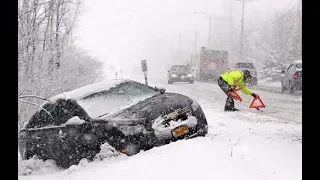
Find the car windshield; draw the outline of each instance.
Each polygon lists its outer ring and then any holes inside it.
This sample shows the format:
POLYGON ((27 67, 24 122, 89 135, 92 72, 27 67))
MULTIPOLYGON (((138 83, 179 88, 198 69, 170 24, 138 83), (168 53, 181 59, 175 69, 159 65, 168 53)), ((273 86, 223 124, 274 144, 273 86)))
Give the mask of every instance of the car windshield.
POLYGON ((108 114, 122 109, 133 103, 136 103, 145 99, 153 96, 157 94, 157 91, 147 86, 137 83, 127 82, 122 84, 107 91, 103 91, 98 93, 93 94, 82 99, 76 102, 87 112, 90 117, 95 118, 101 117, 108 114))
POLYGON ((302 63, 298 63, 297 65, 296 63, 296 67, 299 69, 302 69, 302 63))
POLYGON ((250 68, 250 69, 254 68, 254 67, 253 63, 238 63, 236 64, 237 68, 250 68))
POLYGON ((189 72, 191 70, 188 66, 184 66, 180 65, 182 66, 173 66, 171 69, 171 71, 176 72, 189 72))

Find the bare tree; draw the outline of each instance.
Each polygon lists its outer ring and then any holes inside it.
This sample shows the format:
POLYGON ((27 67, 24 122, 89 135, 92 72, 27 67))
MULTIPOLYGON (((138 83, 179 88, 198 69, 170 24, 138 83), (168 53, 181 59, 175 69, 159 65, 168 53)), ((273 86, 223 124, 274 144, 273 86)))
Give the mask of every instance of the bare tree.
POLYGON ((80 8, 82 4, 82 0, 18 0, 18 75, 19 73, 18 90, 19 100, 18 104, 19 122, 21 127, 24 121, 28 120, 35 110, 41 106, 40 104, 46 102, 46 98, 53 96, 64 91, 68 91, 93 82, 99 79, 102 71, 102 63, 95 58, 91 57, 82 50, 76 47, 73 43, 72 32, 74 31, 75 25, 81 12, 80 8))
POLYGON ((259 37, 253 37, 252 34, 247 37, 252 43, 247 44, 248 56, 254 56, 259 57, 260 61, 264 65, 264 69, 266 73, 271 73, 272 69, 281 69, 281 65, 292 62, 294 60, 301 58, 302 31, 301 5, 297 4, 299 5, 291 8, 286 12, 278 13, 275 19, 271 24, 267 24, 259 30, 259 37))

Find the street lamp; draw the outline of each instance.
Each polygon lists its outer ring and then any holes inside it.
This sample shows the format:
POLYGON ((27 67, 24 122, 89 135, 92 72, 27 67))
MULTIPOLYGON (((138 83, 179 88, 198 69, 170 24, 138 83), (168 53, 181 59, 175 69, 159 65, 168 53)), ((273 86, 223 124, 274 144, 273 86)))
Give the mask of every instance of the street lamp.
POLYGON ((205 15, 205 18, 209 19, 209 25, 208 40, 208 49, 210 45, 211 31, 211 22, 212 18, 208 13, 200 12, 194 12, 195 16, 197 14, 201 14, 205 15))

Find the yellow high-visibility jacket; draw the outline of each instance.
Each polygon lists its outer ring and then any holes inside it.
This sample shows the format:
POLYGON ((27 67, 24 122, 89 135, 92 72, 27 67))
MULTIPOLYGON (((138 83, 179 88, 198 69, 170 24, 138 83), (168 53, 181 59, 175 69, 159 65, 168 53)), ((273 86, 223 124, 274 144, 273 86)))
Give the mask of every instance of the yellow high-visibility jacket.
POLYGON ((252 93, 252 92, 247 86, 244 81, 244 75, 242 71, 235 70, 229 71, 228 71, 220 75, 229 85, 235 86, 241 89, 242 92, 247 95, 251 95, 252 93))

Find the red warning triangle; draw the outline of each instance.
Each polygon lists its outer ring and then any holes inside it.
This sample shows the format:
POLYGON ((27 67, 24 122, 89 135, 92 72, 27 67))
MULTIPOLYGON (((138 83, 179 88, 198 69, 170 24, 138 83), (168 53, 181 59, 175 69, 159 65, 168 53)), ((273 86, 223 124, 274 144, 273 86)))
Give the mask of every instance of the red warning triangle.
POLYGON ((233 97, 241 102, 242 102, 242 98, 235 92, 237 91, 230 91, 229 94, 233 96, 233 97))
POLYGON ((265 108, 265 106, 260 97, 258 96, 253 99, 249 108, 265 108))

